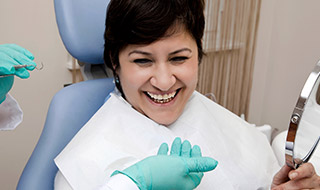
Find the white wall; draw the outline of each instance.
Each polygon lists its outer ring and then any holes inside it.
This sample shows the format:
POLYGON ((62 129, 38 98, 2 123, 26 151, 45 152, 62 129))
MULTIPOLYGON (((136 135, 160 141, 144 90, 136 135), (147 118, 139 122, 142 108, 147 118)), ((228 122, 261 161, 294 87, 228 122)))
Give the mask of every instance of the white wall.
POLYGON ((29 157, 37 142, 43 127, 47 111, 52 96, 66 84, 71 82, 71 74, 66 68, 67 54, 59 35, 55 19, 54 11, 53 0, 30 0, 26 1, 18 0, 0 0, 0 44, 7 43, 16 43, 26 48, 34 54, 36 63, 44 62, 44 67, 41 71, 35 70, 31 73, 31 77, 27 80, 22 80, 16 77, 13 88, 10 92, 18 101, 24 112, 24 117, 23 121, 15 131, 0 131, 0 189, 6 190, 15 189, 20 175, 29 157))
POLYGON ((248 120, 253 123, 260 124, 269 124, 280 131, 287 129, 292 112, 302 88, 309 74, 320 58, 320 13, 319 9, 320 5, 320 1, 316 0, 300 1, 302 0, 262 0, 261 17, 258 33, 257 46, 255 65, 249 115, 248 120))

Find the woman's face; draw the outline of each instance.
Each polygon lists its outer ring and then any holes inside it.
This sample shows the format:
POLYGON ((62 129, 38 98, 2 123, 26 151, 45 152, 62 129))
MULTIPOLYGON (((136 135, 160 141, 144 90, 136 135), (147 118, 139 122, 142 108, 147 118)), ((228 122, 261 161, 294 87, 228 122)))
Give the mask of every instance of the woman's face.
POLYGON ((175 121, 181 114, 188 100, 197 86, 198 62, 198 52, 196 43, 189 33, 181 31, 147 45, 127 45, 119 54, 119 58, 120 66, 117 72, 119 76, 123 91, 128 102, 137 110, 150 118, 156 122, 163 125, 169 125, 175 121))

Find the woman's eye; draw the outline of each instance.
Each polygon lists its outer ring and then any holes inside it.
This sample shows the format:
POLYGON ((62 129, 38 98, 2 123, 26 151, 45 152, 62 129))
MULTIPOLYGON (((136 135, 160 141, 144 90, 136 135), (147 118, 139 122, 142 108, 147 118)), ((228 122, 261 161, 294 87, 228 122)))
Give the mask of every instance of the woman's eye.
POLYGON ((170 61, 177 62, 182 62, 188 59, 188 57, 182 56, 177 56, 179 57, 174 57, 170 59, 170 61))
POLYGON ((142 64, 150 63, 153 62, 149 59, 136 59, 132 61, 135 63, 140 64, 142 64))

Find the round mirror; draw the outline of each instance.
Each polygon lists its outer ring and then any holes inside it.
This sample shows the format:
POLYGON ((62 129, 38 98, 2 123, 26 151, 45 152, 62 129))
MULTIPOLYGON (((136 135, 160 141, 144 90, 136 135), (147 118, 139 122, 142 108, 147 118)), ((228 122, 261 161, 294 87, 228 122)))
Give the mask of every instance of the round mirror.
POLYGON ((292 114, 289 126, 286 143, 286 164, 295 169, 299 167, 303 163, 308 162, 316 148, 319 141, 320 133, 320 90, 319 86, 320 80, 320 61, 319 61, 309 76, 302 90, 299 98, 292 114))

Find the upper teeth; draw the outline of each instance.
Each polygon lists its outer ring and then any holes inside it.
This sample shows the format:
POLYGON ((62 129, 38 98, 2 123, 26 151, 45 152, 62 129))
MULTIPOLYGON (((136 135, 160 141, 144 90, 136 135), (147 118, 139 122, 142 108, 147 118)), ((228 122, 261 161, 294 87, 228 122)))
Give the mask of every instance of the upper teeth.
POLYGON ((151 92, 147 92, 149 96, 156 100, 161 101, 167 100, 173 98, 175 96, 176 92, 175 90, 174 92, 167 94, 160 95, 159 93, 159 95, 150 93, 151 92))

